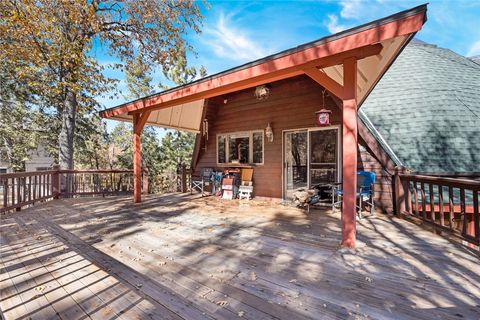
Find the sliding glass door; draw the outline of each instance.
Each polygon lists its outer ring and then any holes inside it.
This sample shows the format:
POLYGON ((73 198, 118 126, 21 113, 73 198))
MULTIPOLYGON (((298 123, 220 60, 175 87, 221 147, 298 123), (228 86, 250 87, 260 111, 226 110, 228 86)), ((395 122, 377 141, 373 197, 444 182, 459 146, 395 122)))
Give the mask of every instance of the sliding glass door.
POLYGON ((307 143, 308 137, 308 133, 305 129, 304 131, 285 132, 284 137, 284 153, 285 197, 287 199, 291 199, 294 192, 299 189, 307 187, 307 179, 308 181, 307 173, 308 147, 307 143))
POLYGON ((338 129, 329 129, 327 130, 318 130, 309 132, 309 184, 312 186, 319 184, 337 183, 338 171, 338 129))
POLYGON ((335 127, 319 128, 284 132, 284 199, 291 199, 294 192, 302 188, 309 188, 317 184, 324 184, 337 182, 339 178, 339 128, 335 127))

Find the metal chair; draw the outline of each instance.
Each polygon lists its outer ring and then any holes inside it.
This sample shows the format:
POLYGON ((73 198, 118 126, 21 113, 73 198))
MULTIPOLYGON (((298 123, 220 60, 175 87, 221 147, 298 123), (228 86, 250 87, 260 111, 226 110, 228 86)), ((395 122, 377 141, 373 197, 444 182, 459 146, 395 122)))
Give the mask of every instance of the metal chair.
POLYGON ((199 189, 197 190, 201 191, 202 196, 204 196, 205 186, 211 185, 210 184, 211 179, 213 172, 213 168, 203 168, 200 176, 192 176, 191 179, 191 184, 190 193, 192 194, 194 189, 199 189))
MULTIPOLYGON (((370 206, 370 213, 374 215, 374 187, 376 176, 375 172, 363 171, 357 171, 357 193, 356 195, 359 199, 359 203, 357 206, 358 211, 357 212, 360 219, 362 218, 362 210, 364 202, 370 206), (369 198, 366 201, 362 198, 367 197, 369 198)), ((342 202, 343 192, 341 188, 341 183, 332 185, 332 210, 335 212, 337 206, 340 206, 342 202)))

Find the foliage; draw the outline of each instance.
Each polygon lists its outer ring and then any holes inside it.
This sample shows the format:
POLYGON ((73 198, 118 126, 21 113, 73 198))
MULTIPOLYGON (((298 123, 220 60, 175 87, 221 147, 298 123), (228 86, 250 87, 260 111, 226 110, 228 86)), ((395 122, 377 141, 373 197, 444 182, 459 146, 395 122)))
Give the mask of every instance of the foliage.
POLYGON ((128 65, 126 69, 126 80, 129 93, 127 97, 133 99, 137 99, 142 97, 147 96, 153 93, 153 88, 151 84, 152 80, 153 80, 149 72, 148 68, 143 62, 140 57, 138 57, 128 65))
POLYGON ((192 50, 183 38, 189 30, 199 32, 200 11, 196 3, 190 0, 181 1, 133 0, 118 1, 78 0, 65 1, 57 0, 5 0, 0 2, 0 61, 6 61, 16 67, 14 80, 20 85, 30 88, 38 106, 48 119, 56 121, 55 129, 58 129, 58 155, 60 165, 65 168, 73 168, 73 152, 76 129, 76 117, 80 118, 95 110, 98 105, 94 98, 103 95, 114 87, 114 80, 106 77, 102 72, 104 67, 90 54, 94 42, 108 49, 109 53, 122 62, 113 66, 120 67, 134 63, 140 58, 147 71, 159 65, 163 72, 168 73, 176 56, 183 50, 192 50))
POLYGON ((17 66, 4 60, 0 60, 0 156, 0 160, 9 164, 15 172, 24 169, 24 162, 29 158, 29 152, 36 147, 36 143, 39 139, 40 133, 34 122, 39 118, 39 113, 32 110, 29 103, 33 97, 31 94, 31 88, 20 86, 14 80, 16 76, 17 66))
MULTIPOLYGON (((180 49, 170 62, 171 68, 164 70, 164 76, 172 81, 177 85, 183 85, 191 82, 197 79, 197 77, 202 78, 206 76, 207 72, 204 66, 201 66, 198 71, 194 66, 188 66, 187 62, 187 58, 185 48, 180 48, 180 49)), ((167 89, 169 87, 161 83, 158 85, 163 89, 167 89)))

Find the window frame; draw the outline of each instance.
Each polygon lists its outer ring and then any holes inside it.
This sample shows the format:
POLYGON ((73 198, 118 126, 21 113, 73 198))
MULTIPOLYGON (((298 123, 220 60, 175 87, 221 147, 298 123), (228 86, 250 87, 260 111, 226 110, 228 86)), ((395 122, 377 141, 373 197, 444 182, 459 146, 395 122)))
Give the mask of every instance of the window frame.
POLYGON ((239 131, 224 133, 220 133, 216 134, 216 160, 217 166, 237 166, 260 165, 264 165, 265 159, 265 137, 264 130, 258 129, 259 130, 239 131), (235 163, 229 162, 230 150, 229 141, 231 135, 248 135, 249 143, 249 159, 248 163, 235 163), (262 136, 262 163, 253 163, 253 137, 254 133, 256 134, 260 133, 262 136), (225 146, 225 162, 223 163, 218 162, 219 158, 219 137, 224 136, 225 146))

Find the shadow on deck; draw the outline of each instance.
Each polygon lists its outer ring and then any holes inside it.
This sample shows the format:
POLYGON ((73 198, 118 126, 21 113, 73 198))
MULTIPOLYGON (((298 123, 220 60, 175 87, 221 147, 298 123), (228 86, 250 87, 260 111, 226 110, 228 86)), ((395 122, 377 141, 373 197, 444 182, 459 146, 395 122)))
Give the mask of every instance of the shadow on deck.
POLYGON ((249 319, 435 319, 480 319, 480 272, 478 255, 406 221, 381 215, 364 219, 358 223, 358 247, 354 251, 338 247, 341 237, 339 214, 314 210, 308 215, 302 211, 275 204, 253 201, 249 203, 223 202, 213 198, 200 198, 182 194, 147 197, 143 203, 134 205, 129 197, 71 199, 52 201, 18 213, 1 216, 1 242, 0 309, 6 319, 50 318, 73 319, 99 318, 182 319, 230 319, 239 317, 249 319))

